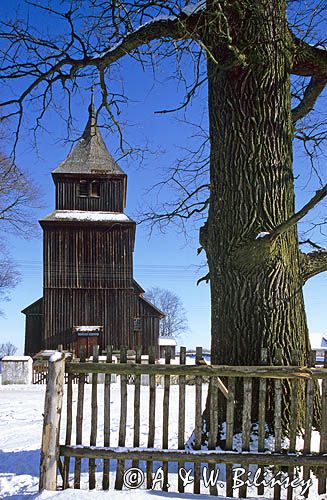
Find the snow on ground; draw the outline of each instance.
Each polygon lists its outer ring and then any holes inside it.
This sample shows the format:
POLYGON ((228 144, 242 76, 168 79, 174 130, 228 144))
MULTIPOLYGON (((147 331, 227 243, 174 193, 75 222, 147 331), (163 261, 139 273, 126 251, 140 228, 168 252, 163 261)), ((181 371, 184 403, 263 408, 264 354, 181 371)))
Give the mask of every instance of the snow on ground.
MULTIPOLYGON (((71 490, 38 493, 40 447, 43 419, 45 387, 41 385, 27 386, 20 385, 12 386, 0 386, 0 498, 11 498, 15 499, 36 498, 40 500, 51 499, 76 499, 93 498, 100 499, 109 497, 113 500, 134 500, 187 499, 208 499, 208 489, 202 487, 201 495, 191 495, 192 485, 188 486, 185 494, 174 493, 177 489, 177 464, 171 464, 169 470, 169 481, 171 485, 171 491, 166 493, 159 490, 147 491, 143 489, 116 491, 112 488, 115 476, 115 461, 110 461, 110 492, 101 491, 102 471, 102 460, 97 460, 97 491, 87 491, 88 471, 87 459, 82 461, 82 490, 71 490)), ((178 404, 178 386, 171 386, 169 429, 169 448, 177 448, 178 404)), ((120 402, 119 384, 115 383, 112 387, 111 396, 111 446, 117 446, 119 426, 120 402)), ((148 429, 147 425, 148 415, 148 387, 141 387, 141 421, 140 446, 146 446, 148 429)), ((194 386, 186 387, 186 437, 191 436, 194 422, 194 386)), ((85 385, 85 412, 83 432, 83 444, 89 445, 91 412, 91 386, 85 385)), ((157 401, 155 447, 161 447, 162 434, 162 411, 163 387, 157 387, 157 401)), ((126 445, 131 447, 133 438, 133 386, 128 386, 128 411, 126 445)), ((99 421, 97 445, 103 445, 103 386, 99 385, 98 396, 98 417, 99 421)), ((73 424, 76 417, 77 389, 75 384, 73 392, 73 424)), ((66 409, 64 404, 62 419, 61 443, 64 443, 66 409)), ((219 493, 223 494, 224 472, 222 468, 219 478, 219 493)), ((249 488, 249 496, 256 499, 256 488, 249 488)), ((309 500, 318 498, 314 491, 310 491, 309 500)), ((75 429, 73 425, 72 443, 75 443, 75 429)), ((203 391, 203 406, 207 394, 203 391)), ((70 469, 72 474, 74 464, 72 459, 70 469)), ((154 464, 155 471, 162 464, 154 464)), ((326 495, 321 495, 321 499, 327 500, 326 495)), ((266 498, 271 496, 266 493, 266 498)))

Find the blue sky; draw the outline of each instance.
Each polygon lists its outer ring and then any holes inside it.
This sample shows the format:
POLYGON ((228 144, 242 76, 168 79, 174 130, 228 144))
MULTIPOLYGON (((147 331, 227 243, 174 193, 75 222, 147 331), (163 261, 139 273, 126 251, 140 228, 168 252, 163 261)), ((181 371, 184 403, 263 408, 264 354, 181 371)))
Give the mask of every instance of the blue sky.
MULTIPOLYGON (((123 119, 131 124, 125 128, 125 135, 132 144, 139 145, 148 141, 149 147, 159 153, 147 157, 143 165, 130 158, 118 162, 128 175, 127 207, 125 212, 133 218, 137 216, 138 210, 154 200, 154 192, 147 190, 164 177, 167 170, 181 154, 180 145, 192 144, 193 129, 180 123, 184 115, 157 115, 154 111, 180 104, 182 89, 176 88, 176 82, 167 78, 171 69, 168 63, 159 65, 155 83, 151 71, 143 71, 133 62, 126 60, 122 69, 126 92, 130 100, 128 105, 122 108, 123 119)), ((178 227, 168 227, 164 233, 154 229, 150 238, 147 227, 138 226, 134 257, 134 276, 145 289, 155 286, 167 288, 177 293, 184 303, 189 323, 189 331, 181 342, 190 347, 201 345, 207 348, 210 344, 210 311, 209 286, 203 283, 196 287, 196 280, 207 272, 197 268, 203 264, 203 256, 197 256, 197 229, 199 225, 190 226, 187 239, 178 227)), ((35 221, 54 210, 54 187, 50 173, 68 153, 70 145, 65 143, 65 123, 52 110, 47 114, 44 123, 45 130, 38 133, 38 150, 33 147, 31 133, 27 130, 36 112, 30 108, 18 148, 17 163, 31 175, 40 188, 40 208, 35 211, 35 221)), ((11 294, 11 300, 0 305, 5 315, 0 318, 0 342, 11 340, 23 353, 24 333, 24 317, 20 311, 42 295, 42 235, 39 229, 38 237, 28 240, 12 235, 5 235, 7 244, 21 271, 21 282, 11 294)), ((305 300, 310 332, 326 332, 325 320, 327 301, 327 280, 326 273, 312 279, 305 287, 305 300)), ((317 186, 311 180, 308 184, 309 173, 306 160, 298 155, 296 159, 296 172, 301 173, 297 183, 297 206, 301 206, 309 199, 317 186)), ((72 139, 76 139, 85 126, 90 93, 82 91, 74 97, 73 108, 75 130, 72 139)), ((205 102, 206 89, 202 89, 198 97, 190 107, 187 118, 196 121, 206 113, 205 102)), ((107 145, 115 158, 119 158, 117 134, 104 132, 107 145)), ((6 0, 1 3, 2 16, 11 13, 19 3, 6 0)), ((170 197, 172 193, 164 189, 162 195, 170 197)), ((62 96, 58 92, 56 100, 62 101, 62 96)))

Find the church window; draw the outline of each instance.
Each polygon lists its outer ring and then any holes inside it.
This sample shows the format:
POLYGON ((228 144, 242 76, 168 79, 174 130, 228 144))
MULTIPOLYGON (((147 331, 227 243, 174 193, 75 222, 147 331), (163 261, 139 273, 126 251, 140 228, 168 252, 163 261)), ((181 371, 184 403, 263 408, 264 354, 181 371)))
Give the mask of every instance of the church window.
POLYGON ((92 181, 91 186, 91 196, 94 197, 99 197, 100 195, 100 183, 97 181, 92 181))
POLYGON ((87 181, 83 180, 81 180, 79 184, 79 196, 83 197, 87 197, 89 194, 89 183, 87 181))
POLYGON ((140 331, 141 329, 141 318, 134 318, 134 331, 140 331))

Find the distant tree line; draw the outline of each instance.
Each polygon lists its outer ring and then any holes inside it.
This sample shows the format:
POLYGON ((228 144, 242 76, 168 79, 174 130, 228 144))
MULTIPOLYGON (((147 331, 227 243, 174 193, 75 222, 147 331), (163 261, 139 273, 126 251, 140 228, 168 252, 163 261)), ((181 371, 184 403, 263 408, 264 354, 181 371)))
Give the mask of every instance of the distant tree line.
POLYGON ((14 355, 17 351, 17 347, 15 345, 8 341, 8 342, 0 344, 0 360, 5 356, 10 356, 14 355))
POLYGON ((150 301, 166 315, 160 322, 160 336, 170 336, 177 337, 188 330, 188 322, 186 316, 186 312, 181 299, 177 294, 169 290, 157 287, 152 287, 146 293, 146 298, 150 301))
MULTIPOLYGON (((14 261, 11 257, 8 247, 1 235, 6 235, 6 239, 9 232, 20 236, 29 237, 34 234, 35 222, 35 217, 32 216, 32 208, 38 198, 37 189, 31 180, 19 167, 2 152, 5 142, 5 134, 0 131, 0 302, 8 299, 8 292, 14 288, 18 283, 20 278, 20 274, 14 261)), ((0 315, 3 314, 0 308, 0 315)))

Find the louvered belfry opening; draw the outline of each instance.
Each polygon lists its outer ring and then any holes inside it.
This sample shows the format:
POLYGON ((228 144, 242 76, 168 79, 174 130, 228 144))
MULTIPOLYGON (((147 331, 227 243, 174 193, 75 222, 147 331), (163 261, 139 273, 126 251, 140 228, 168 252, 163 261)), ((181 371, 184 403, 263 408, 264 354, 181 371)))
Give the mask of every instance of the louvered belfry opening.
POLYGON ((89 195, 89 182, 85 180, 80 180, 79 183, 79 196, 85 196, 85 197, 89 195))

